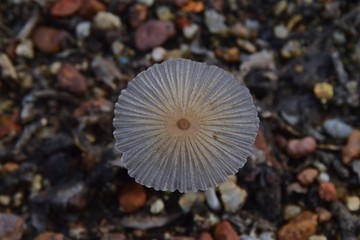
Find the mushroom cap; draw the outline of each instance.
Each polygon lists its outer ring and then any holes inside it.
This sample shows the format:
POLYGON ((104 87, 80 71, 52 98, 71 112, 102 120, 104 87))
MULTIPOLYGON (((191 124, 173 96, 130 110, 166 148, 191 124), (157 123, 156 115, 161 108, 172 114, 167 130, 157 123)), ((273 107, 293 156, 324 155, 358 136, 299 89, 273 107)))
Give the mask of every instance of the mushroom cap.
POLYGON ((215 66, 210 66, 202 63, 184 59, 173 59, 154 65, 136 76, 121 93, 115 106, 114 131, 116 149, 123 153, 122 158, 123 165, 128 171, 129 175, 141 184, 159 190, 190 192, 212 188, 225 181, 243 167, 252 151, 259 125, 256 109, 248 89, 230 74, 215 66))

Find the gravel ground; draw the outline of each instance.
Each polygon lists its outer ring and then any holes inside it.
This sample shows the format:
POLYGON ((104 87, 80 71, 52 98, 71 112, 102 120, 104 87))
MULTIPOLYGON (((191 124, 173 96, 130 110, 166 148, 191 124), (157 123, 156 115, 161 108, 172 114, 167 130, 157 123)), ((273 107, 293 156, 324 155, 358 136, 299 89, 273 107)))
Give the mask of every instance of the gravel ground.
POLYGON ((278 1, 236 0, 5 0, 0 2, 0 239, 35 239, 39 240, 86 239, 121 240, 127 239, 222 240, 266 240, 270 239, 291 240, 360 239, 360 43, 359 39, 360 19, 360 5, 358 1, 316 0, 284 0, 278 1), (243 169, 217 188, 217 196, 222 205, 220 211, 208 203, 204 192, 191 193, 163 192, 141 186, 128 176, 126 169, 112 165, 122 157, 114 148, 113 127, 114 105, 120 93, 137 74, 151 66, 171 58, 186 58, 217 66, 231 73, 250 89, 261 121, 254 152, 243 169))

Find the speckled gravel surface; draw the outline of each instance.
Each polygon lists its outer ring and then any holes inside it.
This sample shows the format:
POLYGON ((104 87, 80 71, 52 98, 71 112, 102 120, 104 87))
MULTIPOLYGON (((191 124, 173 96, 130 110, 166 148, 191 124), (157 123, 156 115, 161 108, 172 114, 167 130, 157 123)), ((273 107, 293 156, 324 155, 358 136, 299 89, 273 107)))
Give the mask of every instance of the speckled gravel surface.
POLYGON ((50 0, 6 0, 0 2, 0 239, 104 239, 162 239, 193 240, 247 239, 313 240, 336 239, 355 240, 360 238, 360 33, 360 4, 356 1, 316 0, 282 1, 238 0, 50 0), (126 170, 112 164, 121 162, 119 153, 114 150, 113 127, 114 105, 121 91, 134 76, 156 63, 180 57, 215 65, 231 73, 250 89, 261 121, 254 152, 243 169, 215 190, 222 209, 212 204, 203 192, 181 194, 177 192, 158 192, 135 183, 126 170))

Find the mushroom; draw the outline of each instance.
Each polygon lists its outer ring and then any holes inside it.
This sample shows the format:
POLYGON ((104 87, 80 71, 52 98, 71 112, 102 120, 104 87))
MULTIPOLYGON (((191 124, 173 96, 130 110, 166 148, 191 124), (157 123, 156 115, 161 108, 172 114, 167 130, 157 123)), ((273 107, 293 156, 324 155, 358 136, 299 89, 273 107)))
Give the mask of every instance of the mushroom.
POLYGON ((207 190, 208 204, 220 209, 220 204, 216 197, 214 188, 243 167, 252 151, 259 126, 259 122, 256 109, 248 89, 238 80, 228 73, 218 67, 185 59, 171 59, 160 64, 156 64, 136 76, 121 93, 115 106, 114 131, 116 149, 122 153, 122 164, 128 171, 129 175, 141 184, 159 190, 190 192, 201 190, 207 190))

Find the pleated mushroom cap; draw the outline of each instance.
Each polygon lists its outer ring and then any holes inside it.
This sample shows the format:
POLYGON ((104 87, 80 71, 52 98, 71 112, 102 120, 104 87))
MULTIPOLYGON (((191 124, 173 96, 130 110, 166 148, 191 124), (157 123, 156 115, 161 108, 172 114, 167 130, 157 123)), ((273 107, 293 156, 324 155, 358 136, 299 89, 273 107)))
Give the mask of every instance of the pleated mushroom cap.
POLYGON ((122 161, 130 176, 143 185, 160 190, 190 192, 211 188, 227 180, 228 176, 235 174, 239 169, 243 167, 252 151, 259 124, 257 112, 248 89, 230 74, 215 66, 184 59, 173 59, 154 65, 145 71, 137 75, 134 80, 129 82, 127 89, 123 90, 115 106, 114 131, 116 149, 123 153, 122 161))

